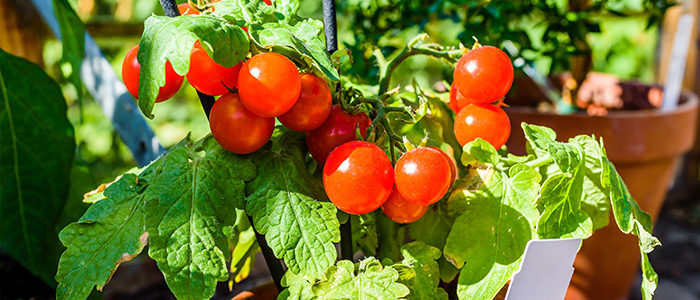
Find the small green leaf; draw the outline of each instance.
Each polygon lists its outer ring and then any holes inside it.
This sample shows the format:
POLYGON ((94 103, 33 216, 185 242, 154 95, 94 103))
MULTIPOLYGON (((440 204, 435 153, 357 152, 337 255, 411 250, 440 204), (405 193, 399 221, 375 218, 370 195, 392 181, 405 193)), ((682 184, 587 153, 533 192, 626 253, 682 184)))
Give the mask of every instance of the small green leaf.
POLYGON ((316 68, 332 81, 339 81, 339 75, 331 61, 330 56, 326 50, 325 42, 323 39, 323 24, 317 20, 308 19, 293 25, 267 23, 262 30, 255 32, 257 36, 257 41, 262 47, 269 48, 277 46, 282 46, 290 48, 299 53, 306 62, 316 68))
POLYGON ((399 272, 391 267, 385 267, 376 259, 372 257, 368 257, 357 264, 357 268, 351 261, 343 260, 338 262, 336 266, 331 266, 325 273, 325 279, 313 285, 312 290, 315 295, 323 299, 397 299, 402 298, 408 295, 410 291, 405 285, 397 282, 399 279, 399 272))
POLYGON ((500 157, 493 146, 488 142, 478 137, 477 139, 464 145, 461 160, 463 165, 470 165, 478 162, 483 163, 494 165, 498 163, 500 159, 500 157))
POLYGON ((284 275, 281 280, 281 285, 287 288, 282 291, 278 296, 277 300, 304 300, 317 299, 312 290, 312 283, 311 283, 303 277, 295 274, 288 270, 284 275))
POLYGON ((256 24, 262 22, 274 22, 278 20, 274 16, 274 8, 268 5, 263 1, 249 0, 225 0, 212 3, 215 9, 213 14, 226 18, 231 18, 245 22, 238 25, 245 25, 251 27, 252 24, 256 24))
POLYGON ((51 286, 55 286, 54 276, 60 251, 55 251, 60 247, 55 228, 65 204, 68 193, 70 173, 75 151, 74 130, 66 115, 67 106, 59 85, 54 81, 38 66, 26 60, 0 50, 0 248, 29 270, 51 286))
POLYGON ((174 18, 153 15, 145 21, 145 29, 140 43, 137 58, 142 67, 140 73, 139 97, 138 101, 140 109, 148 118, 153 118, 152 111, 159 88, 165 85, 165 65, 168 60, 177 74, 184 76, 189 69, 189 61, 191 50, 196 41, 200 41, 203 48, 215 62, 225 67, 232 67, 243 59, 249 51, 249 42, 247 34, 238 26, 230 23, 224 19, 211 15, 186 15, 174 18))
POLYGON ((149 254, 157 263, 174 295, 179 298, 194 299, 209 299, 213 294, 217 281, 223 281, 229 277, 226 262, 230 257, 228 242, 236 220, 236 208, 243 208, 245 182, 255 178, 255 167, 249 160, 229 152, 221 147, 210 135, 194 146, 187 138, 172 148, 167 155, 161 158, 158 166, 147 169, 144 173, 151 171, 149 185, 147 192, 149 196, 145 204, 146 224, 150 243, 149 254))
POLYGON ((287 140, 282 152, 273 152, 269 150, 260 150, 254 154, 254 162, 258 169, 258 177, 246 186, 247 200, 246 211, 253 219, 253 227, 264 236, 276 256, 283 259, 292 272, 309 279, 319 278, 326 269, 336 261, 337 253, 333 243, 340 241, 339 223, 336 214, 336 207, 327 199, 320 180, 309 174, 304 164, 304 156, 298 145, 303 145, 303 136, 289 131, 285 131, 278 136, 273 137, 273 142, 287 140), (290 135, 297 138, 289 139, 290 135))
POLYGON ((547 149, 549 144, 556 140, 556 133, 550 128, 542 126, 528 124, 523 122, 520 127, 522 127, 527 140, 531 143, 536 147, 542 149, 547 149))
POLYGON ((440 274, 437 261, 442 255, 441 251, 437 248, 425 244, 421 242, 412 242, 401 247, 401 253, 404 258, 400 263, 413 269, 415 276, 412 285, 408 285, 410 292, 408 299, 448 299, 448 295, 443 289, 438 287, 440 280, 440 274))
MULTIPOLYGON (((443 249, 448 235, 453 225, 456 216, 448 214, 444 206, 453 198, 450 196, 447 201, 441 201, 430 207, 424 216, 409 226, 409 235, 413 240, 422 242, 428 245, 435 247, 439 249, 443 249)), ((438 260, 441 281, 448 282, 452 281, 457 274, 458 269, 446 260, 442 255, 438 260)))
POLYGON ((59 283, 57 290, 57 299, 86 299, 95 286, 99 291, 105 285, 120 263, 130 260, 141 252, 148 239, 144 222, 144 212, 142 208, 145 196, 143 192, 146 182, 140 181, 135 174, 125 174, 119 180, 108 187, 104 193, 106 198, 90 206, 85 214, 76 222, 69 225, 61 231, 59 237, 61 241, 67 248, 60 258, 56 279, 59 283))

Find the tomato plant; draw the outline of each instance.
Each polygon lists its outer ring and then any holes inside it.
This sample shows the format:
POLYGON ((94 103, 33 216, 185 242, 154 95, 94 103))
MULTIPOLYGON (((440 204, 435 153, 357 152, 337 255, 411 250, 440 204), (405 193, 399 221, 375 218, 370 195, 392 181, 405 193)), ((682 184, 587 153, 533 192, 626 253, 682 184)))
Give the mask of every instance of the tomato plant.
POLYGON ((274 117, 282 115, 291 109, 294 105, 299 97, 301 90, 301 77, 298 72, 296 66, 287 58, 279 54, 270 52, 255 55, 242 66, 238 79, 238 86, 243 104, 251 111, 259 116, 268 117, 274 117))
MULTIPOLYGON (((129 51, 125 57, 122 66, 122 75, 124 83, 131 95, 138 99, 139 82, 141 66, 137 60, 137 55, 139 48, 138 44, 129 51)), ((159 88, 155 102, 161 102, 171 98, 177 93, 182 85, 183 77, 177 74, 173 69, 169 61, 165 65, 165 85, 159 88)))
POLYGON ((339 209, 352 214, 363 214, 371 212, 380 207, 388 198, 394 184, 394 173, 390 160, 380 148, 373 144, 361 141, 350 141, 336 148, 328 157, 323 170, 323 179, 324 187, 329 198, 339 209))
POLYGON ((125 84, 141 94, 137 104, 146 117, 153 118, 153 106, 176 74, 185 75, 196 89, 210 95, 227 93, 214 102, 210 96, 199 97, 206 112, 208 104, 211 134, 193 142, 188 136, 144 168, 130 171, 88 197, 92 203, 83 217, 63 229, 59 236, 66 249, 58 263, 58 299, 87 299, 93 287, 103 287, 120 264, 138 255, 148 244, 148 255, 155 260, 174 296, 185 299, 211 299, 219 281, 246 277, 257 254, 261 250, 282 299, 372 298, 385 299, 492 299, 519 268, 527 242, 534 239, 586 238, 608 223, 611 212, 619 228, 640 238, 645 296, 653 292, 656 278, 646 256, 659 242, 651 234, 651 218, 637 206, 606 154, 601 142, 589 136, 578 136, 565 143, 556 141, 556 133, 549 128, 521 123, 530 147, 526 156, 514 156, 501 149, 510 134, 510 121, 498 102, 510 87, 514 73, 510 59, 497 47, 442 45, 431 42, 428 34, 421 34, 396 51, 370 44, 358 52, 371 56, 377 71, 361 75, 345 73, 347 65, 366 63, 349 59, 350 51, 336 51, 326 39, 322 22, 298 16, 299 1, 224 0, 196 2, 198 12, 173 18, 152 15, 146 21, 139 56, 142 60, 141 81, 125 75, 125 84), (418 55, 436 58, 455 76, 450 94, 415 82, 405 87, 391 80, 399 65, 418 55), (365 258, 358 262, 353 258, 359 248, 365 258), (343 249, 342 260, 337 256, 336 243, 343 249), (441 287, 457 285, 448 291, 441 287))

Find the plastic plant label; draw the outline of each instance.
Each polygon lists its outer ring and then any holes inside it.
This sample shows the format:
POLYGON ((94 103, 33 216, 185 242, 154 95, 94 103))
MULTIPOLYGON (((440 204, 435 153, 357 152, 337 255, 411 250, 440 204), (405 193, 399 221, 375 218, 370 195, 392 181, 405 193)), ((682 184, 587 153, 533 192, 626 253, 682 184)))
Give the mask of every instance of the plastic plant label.
POLYGON ((581 238, 571 238, 569 239, 531 240, 527 245, 524 254, 523 261, 520 268, 515 274, 511 280, 505 299, 508 300, 559 300, 564 299, 570 280, 574 270, 573 263, 581 243, 581 238))

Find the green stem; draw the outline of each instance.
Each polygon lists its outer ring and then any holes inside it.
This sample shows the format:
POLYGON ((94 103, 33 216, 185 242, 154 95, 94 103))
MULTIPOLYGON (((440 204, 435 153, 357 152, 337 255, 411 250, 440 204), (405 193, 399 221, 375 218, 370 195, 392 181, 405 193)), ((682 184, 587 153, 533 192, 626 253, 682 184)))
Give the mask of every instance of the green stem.
POLYGON ((427 44, 416 46, 419 41, 427 39, 427 34, 421 34, 409 42, 407 46, 394 58, 387 62, 378 50, 374 52, 380 68, 380 73, 379 82, 380 82, 378 94, 381 95, 388 91, 391 81, 391 77, 396 68, 404 61, 408 58, 415 55, 424 55, 442 59, 445 59, 451 63, 455 63, 464 52, 460 49, 445 50, 438 45, 431 44, 427 44))
POLYGON ((545 155, 547 156, 543 156, 531 161, 524 163, 524 164, 529 166, 533 168, 538 168, 550 163, 554 160, 553 159, 550 155, 545 155))

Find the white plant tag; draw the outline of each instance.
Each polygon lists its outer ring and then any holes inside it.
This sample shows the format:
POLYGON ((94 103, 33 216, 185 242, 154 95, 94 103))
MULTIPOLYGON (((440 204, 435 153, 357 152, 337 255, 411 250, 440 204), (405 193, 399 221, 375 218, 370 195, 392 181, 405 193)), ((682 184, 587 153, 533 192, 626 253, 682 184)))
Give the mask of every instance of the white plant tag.
POLYGON ((510 300, 560 300, 564 299, 570 280, 574 270, 573 263, 581 243, 581 238, 571 238, 569 239, 533 240, 529 241, 525 249, 523 261, 520 267, 511 280, 505 299, 510 300))

